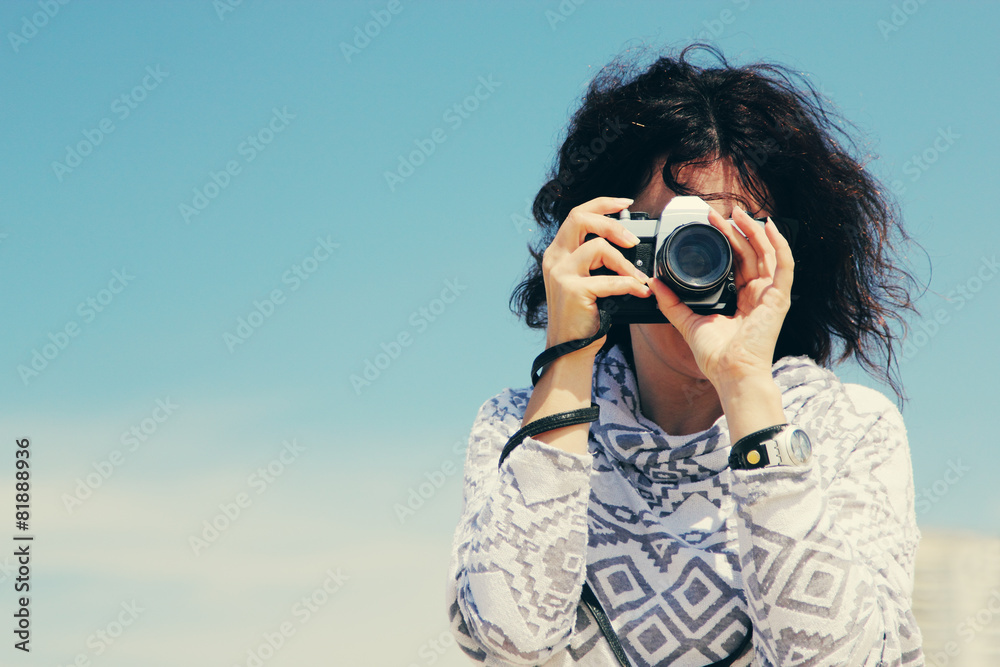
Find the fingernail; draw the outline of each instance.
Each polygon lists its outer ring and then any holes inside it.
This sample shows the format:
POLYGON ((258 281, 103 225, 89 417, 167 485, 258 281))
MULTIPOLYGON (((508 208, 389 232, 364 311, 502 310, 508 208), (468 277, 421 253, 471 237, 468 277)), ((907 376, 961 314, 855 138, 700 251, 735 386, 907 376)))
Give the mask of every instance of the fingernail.
POLYGON ((629 241, 631 241, 633 245, 638 244, 641 240, 635 234, 630 231, 626 229, 625 231, 626 237, 629 241))
POLYGON ((626 198, 617 198, 618 202, 623 202, 627 204, 630 204, 634 202, 634 199, 626 198))

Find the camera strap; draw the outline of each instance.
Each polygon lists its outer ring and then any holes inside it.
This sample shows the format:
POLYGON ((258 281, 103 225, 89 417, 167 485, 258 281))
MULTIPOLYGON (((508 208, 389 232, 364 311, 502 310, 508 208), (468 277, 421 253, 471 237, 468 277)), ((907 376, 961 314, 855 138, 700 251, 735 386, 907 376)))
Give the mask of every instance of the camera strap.
MULTIPOLYGON (((548 415, 523 426, 509 438, 501 453, 498 464, 498 469, 507 456, 527 437, 531 437, 556 428, 597 421, 600 413, 599 405, 592 403, 590 407, 548 415)), ((564 342, 547 349, 536 357, 532 366, 532 386, 536 385, 545 367, 560 357, 588 346, 609 332, 612 322, 611 311, 599 308, 600 320, 599 329, 595 334, 587 338, 564 342)))
POLYGON ((564 342, 547 349, 537 356, 533 363, 531 371, 532 386, 536 386, 545 367, 560 357, 584 348, 608 334, 612 324, 611 312, 606 309, 599 309, 600 323, 598 331, 591 337, 564 342))
POLYGON ((514 433, 504 446, 499 459, 498 467, 500 467, 507 456, 527 437, 532 437, 541 433, 563 427, 596 421, 599 417, 600 408, 592 402, 590 407, 553 414, 531 422, 514 433))

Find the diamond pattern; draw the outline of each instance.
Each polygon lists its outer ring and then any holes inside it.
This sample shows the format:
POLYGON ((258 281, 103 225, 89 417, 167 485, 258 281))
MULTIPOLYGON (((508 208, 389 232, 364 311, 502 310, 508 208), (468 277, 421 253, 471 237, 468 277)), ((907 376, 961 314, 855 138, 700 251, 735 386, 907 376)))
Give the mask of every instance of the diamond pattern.
POLYGON ((667 601, 671 610, 691 632, 697 632, 732 601, 739 599, 736 590, 715 573, 707 563, 698 559, 691 559, 682 571, 677 582, 662 594, 663 599, 667 601))
POLYGON ((839 611, 851 564, 830 554, 809 549, 798 563, 778 597, 775 605, 802 613, 828 618, 836 617, 839 611))
POLYGON ((642 576, 630 556, 624 555, 595 563, 589 567, 589 579, 594 582, 592 586, 605 611, 612 620, 626 610, 636 608, 653 597, 654 592, 642 576))
POLYGON ((628 653, 638 667, 649 667, 650 665, 671 664, 684 650, 683 643, 677 638, 685 636, 676 626, 663 609, 654 606, 649 609, 645 615, 623 628, 621 634, 626 644, 628 653))

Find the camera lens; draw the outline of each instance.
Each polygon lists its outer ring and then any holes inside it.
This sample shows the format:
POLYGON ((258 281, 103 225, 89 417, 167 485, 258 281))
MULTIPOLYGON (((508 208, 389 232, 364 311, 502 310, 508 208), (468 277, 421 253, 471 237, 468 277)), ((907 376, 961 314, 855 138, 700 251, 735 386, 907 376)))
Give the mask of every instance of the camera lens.
POLYGON ((709 225, 694 223, 677 228, 665 241, 657 254, 657 274, 682 297, 703 295, 716 289, 723 283, 730 270, 732 262, 731 249, 724 235, 717 229, 709 225))

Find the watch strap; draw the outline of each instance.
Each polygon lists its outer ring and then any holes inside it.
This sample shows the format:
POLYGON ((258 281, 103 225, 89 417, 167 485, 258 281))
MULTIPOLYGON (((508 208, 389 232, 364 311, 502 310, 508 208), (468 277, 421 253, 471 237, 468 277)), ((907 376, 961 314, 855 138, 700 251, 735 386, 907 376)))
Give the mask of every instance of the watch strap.
POLYGON ((771 463, 764 443, 788 427, 788 424, 781 424, 762 429, 745 436, 736 442, 732 447, 729 459, 730 469, 741 469, 745 470, 763 468, 771 463))

